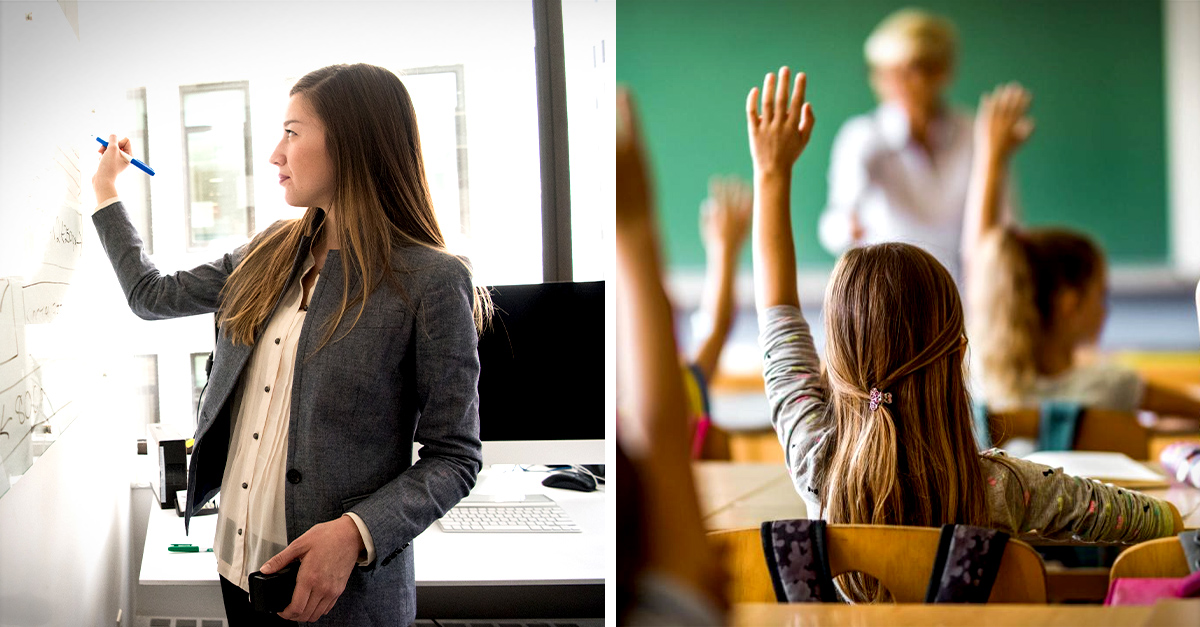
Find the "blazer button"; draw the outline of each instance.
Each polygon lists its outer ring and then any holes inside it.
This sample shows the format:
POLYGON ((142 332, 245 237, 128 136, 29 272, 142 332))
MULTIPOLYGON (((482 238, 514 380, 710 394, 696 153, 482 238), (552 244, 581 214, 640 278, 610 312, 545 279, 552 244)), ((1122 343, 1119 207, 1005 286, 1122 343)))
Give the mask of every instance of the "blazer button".
POLYGON ((301 481, 302 477, 301 473, 297 470, 293 468, 288 470, 286 474, 286 477, 289 482, 293 484, 297 484, 301 481))

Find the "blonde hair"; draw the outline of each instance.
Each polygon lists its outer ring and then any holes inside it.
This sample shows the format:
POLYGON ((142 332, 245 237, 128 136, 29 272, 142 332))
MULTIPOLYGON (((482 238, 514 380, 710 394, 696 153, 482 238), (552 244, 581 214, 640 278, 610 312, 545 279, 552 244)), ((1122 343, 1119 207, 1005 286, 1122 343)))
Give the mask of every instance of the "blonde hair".
POLYGON ((1043 343, 1045 335, 1055 329, 1056 302, 1063 289, 1084 291, 1104 265, 1103 253, 1091 239, 1079 233, 1060 229, 1032 229, 1024 232, 1010 227, 999 229, 985 237, 975 255, 968 284, 972 323, 971 336, 975 339, 985 396, 989 404, 1008 408, 1023 403, 1037 376, 1037 347, 1043 343))
POLYGON ((956 56, 957 38, 954 26, 946 19, 919 9, 905 8, 894 12, 877 25, 865 42, 864 52, 867 63, 873 68, 894 66, 914 61, 925 63, 943 69, 951 69, 956 56))
MULTIPOLYGON (((289 93, 302 96, 325 126, 325 147, 335 168, 336 187, 332 204, 337 212, 336 229, 347 271, 343 273, 342 300, 335 314, 326 321, 325 335, 314 353, 328 342, 348 311, 358 304, 358 312, 342 337, 356 324, 371 293, 386 282, 407 298, 392 268, 400 260, 391 253, 394 246, 418 246, 448 252, 435 215, 425 173, 414 106, 403 83, 388 69, 365 64, 342 65, 323 67, 300 78, 289 93)), ((247 255, 229 277, 222 291, 218 319, 235 344, 253 344, 257 331, 264 326, 289 277, 294 257, 304 235, 313 235, 327 223, 318 221, 320 208, 310 207, 305 215, 270 234, 257 236, 247 255)), ((476 328, 483 329, 493 311, 487 288, 475 287, 472 306, 476 328)), ((401 268, 408 273, 416 268, 401 268)))
MULTIPOLYGON (((835 523, 935 526, 960 523, 987 525, 989 520, 977 447, 971 425, 971 405, 964 370, 965 335, 962 306, 955 283, 943 266, 930 254, 909 244, 889 243, 851 249, 840 259, 833 273, 825 298, 826 366, 823 374, 831 394, 828 409, 837 434, 821 491, 827 521, 835 523), (890 402, 870 408, 872 389, 891 395, 890 402)), ((873 577, 850 572, 837 579, 842 591, 854 601, 887 601, 889 596, 873 577)))

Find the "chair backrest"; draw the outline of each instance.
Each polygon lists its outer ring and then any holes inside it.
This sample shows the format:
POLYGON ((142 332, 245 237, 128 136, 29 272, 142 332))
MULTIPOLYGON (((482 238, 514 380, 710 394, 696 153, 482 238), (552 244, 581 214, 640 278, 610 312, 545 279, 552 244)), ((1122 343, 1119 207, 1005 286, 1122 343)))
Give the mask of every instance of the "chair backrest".
MULTIPOLYGON (((877 578, 898 603, 923 603, 939 545, 941 530, 937 528, 875 525, 827 525, 826 541, 829 558, 830 573, 834 576, 853 571, 863 572, 877 578)), ((709 540, 720 553, 727 568, 729 600, 734 603, 772 602, 776 600, 762 547, 759 528, 710 532, 709 540)), ((1046 603, 1046 575, 1041 557, 1027 544, 1011 538, 1007 544, 989 601, 999 603, 1046 603)))
POLYGON ((1119 578, 1162 578, 1185 577, 1190 574, 1183 548, 1177 535, 1140 543, 1123 551, 1116 559, 1110 571, 1110 582, 1119 578))
POLYGON ((725 568, 727 597, 730 603, 776 603, 776 597, 765 557, 759 527, 708 532, 707 536, 709 544, 725 568))
MULTIPOLYGON (((875 525, 829 525, 826 533, 831 575, 835 577, 846 572, 859 571, 876 577, 898 603, 920 603, 924 600, 939 545, 941 530, 937 528, 875 525)), ((1045 569, 1040 555, 1029 545, 1014 539, 1009 539, 988 601, 1000 603, 1044 603, 1046 599, 1045 569)))
MULTIPOLYGON (((1136 413, 1096 409, 1089 409, 1084 411, 1080 417, 1074 445, 1074 450, 1121 452, 1136 460, 1148 459, 1150 432, 1139 423, 1136 413)), ((1019 437, 1037 439, 1040 426, 1040 411, 1036 408, 988 413, 988 425, 993 445, 1002 446, 1010 439, 1019 437)))

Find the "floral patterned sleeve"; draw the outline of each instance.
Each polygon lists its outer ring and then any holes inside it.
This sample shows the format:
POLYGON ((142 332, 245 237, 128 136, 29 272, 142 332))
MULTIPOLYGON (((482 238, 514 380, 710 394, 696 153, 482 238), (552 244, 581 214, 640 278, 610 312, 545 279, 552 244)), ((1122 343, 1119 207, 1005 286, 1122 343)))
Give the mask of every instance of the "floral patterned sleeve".
POLYGON ((819 361, 809 328, 799 308, 792 306, 775 306, 760 313, 760 344, 764 353, 763 370, 766 392, 771 412, 772 424, 784 449, 787 466, 797 491, 810 506, 810 517, 816 517, 820 505, 818 497, 825 469, 823 463, 834 440, 833 424, 826 416, 826 392, 821 383, 819 361))
POLYGON ((1014 535, 1035 536, 1057 540, 1075 540, 1087 542, 1132 543, 1173 535, 1174 529, 1173 516, 1166 502, 1137 492, 1066 474, 1063 470, 1012 457, 996 448, 982 454, 981 461, 993 526, 1014 535))

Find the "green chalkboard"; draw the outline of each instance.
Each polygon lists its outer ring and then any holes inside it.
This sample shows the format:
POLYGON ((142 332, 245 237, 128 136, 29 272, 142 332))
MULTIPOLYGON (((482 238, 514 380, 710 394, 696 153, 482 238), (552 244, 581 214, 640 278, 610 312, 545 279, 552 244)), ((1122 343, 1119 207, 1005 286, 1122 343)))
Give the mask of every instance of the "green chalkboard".
MULTIPOLYGON (((1168 259, 1162 4, 1152 0, 1026 0, 1021 2, 932 0, 920 6, 952 19, 961 38, 958 67, 948 95, 951 104, 973 111, 982 92, 1010 79, 1022 82, 1034 95, 1032 114, 1039 128, 1015 160, 1025 223, 1070 225, 1096 236, 1116 264, 1165 264, 1168 259)), ((814 134, 796 169, 792 203, 799 261, 803 266, 829 266, 833 258, 818 245, 815 223, 825 203, 830 148, 838 127, 848 118, 874 108, 861 46, 879 20, 905 4, 882 0, 707 1, 630 0, 618 3, 618 81, 634 90, 650 150, 667 261, 673 270, 702 267, 704 256, 698 233, 698 209, 711 173, 733 173, 749 178, 751 170, 744 114, 747 91, 782 64, 808 72, 808 92, 818 120, 814 134)))

